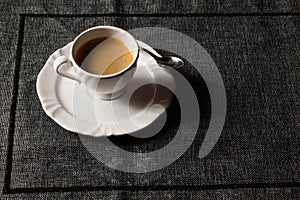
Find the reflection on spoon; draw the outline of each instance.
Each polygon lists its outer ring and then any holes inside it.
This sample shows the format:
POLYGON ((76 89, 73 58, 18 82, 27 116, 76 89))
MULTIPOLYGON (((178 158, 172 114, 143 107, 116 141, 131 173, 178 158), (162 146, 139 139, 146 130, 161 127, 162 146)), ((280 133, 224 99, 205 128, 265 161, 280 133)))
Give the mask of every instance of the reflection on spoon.
POLYGON ((154 58, 157 62, 158 63, 166 66, 171 67, 175 69, 179 69, 183 67, 184 65, 184 64, 183 60, 177 57, 172 56, 168 56, 160 57, 156 55, 150 51, 144 48, 141 48, 142 50, 146 52, 154 58))

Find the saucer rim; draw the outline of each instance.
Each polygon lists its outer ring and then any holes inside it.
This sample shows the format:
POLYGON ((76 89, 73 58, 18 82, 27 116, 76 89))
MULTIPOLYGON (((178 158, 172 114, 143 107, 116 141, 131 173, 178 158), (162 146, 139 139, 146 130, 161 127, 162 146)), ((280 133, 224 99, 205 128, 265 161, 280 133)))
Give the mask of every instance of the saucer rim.
MULTIPOLYGON (((103 136, 118 135, 123 135, 133 133, 144 128, 148 126, 160 116, 160 115, 164 113, 162 112, 154 119, 143 127, 137 130, 130 132, 119 132, 111 131, 105 134, 106 135, 100 134, 100 135, 88 133, 86 132, 78 132, 78 130, 74 117, 74 115, 67 110, 61 103, 55 94, 56 99, 54 99, 58 102, 54 102, 60 105, 60 106, 54 113, 48 109, 45 103, 45 101, 47 101, 48 96, 54 95, 52 94, 44 95, 45 92, 42 89, 42 82, 43 82, 42 78, 45 74, 47 69, 52 68, 53 70, 53 68, 50 62, 54 60, 56 56, 60 56, 65 55, 65 51, 71 50, 70 49, 71 42, 61 48, 58 49, 50 55, 43 67, 40 71, 37 77, 36 86, 37 93, 41 104, 44 111, 53 121, 66 130, 75 133, 85 135, 97 137, 103 136)), ((138 40, 137 41, 139 46, 145 48, 153 53, 158 56, 162 56, 160 54, 156 52, 153 48, 145 43, 138 40)), ((157 65, 159 69, 159 65, 157 64, 157 65)), ((154 78, 156 77, 151 77, 154 78)), ((54 93, 56 92, 55 90, 54 93)))

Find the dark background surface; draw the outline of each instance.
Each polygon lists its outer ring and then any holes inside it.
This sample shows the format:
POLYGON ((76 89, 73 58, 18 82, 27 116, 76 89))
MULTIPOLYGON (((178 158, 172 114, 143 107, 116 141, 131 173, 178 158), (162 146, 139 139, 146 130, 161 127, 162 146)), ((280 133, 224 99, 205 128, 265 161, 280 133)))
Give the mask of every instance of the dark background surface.
MULTIPOLYGON (((117 1, 107 1, 71 2, 53 1, 47 4, 30 1, 23 3, 1 1, 1 24, 0 28, 1 44, 1 107, 1 147, 1 185, 4 189, 3 198, 15 199, 26 198, 95 198, 99 197, 114 199, 122 198, 151 199, 160 197, 170 199, 179 198, 262 198, 266 196, 278 199, 288 198, 297 199, 300 193, 300 134, 300 97, 299 93, 300 67, 300 40, 300 6, 298 1, 243 1, 206 1, 178 1, 174 3, 170 1, 129 1, 125 3, 117 1), (216 64, 223 78, 227 96, 227 117, 222 134, 216 146, 208 156, 201 160, 196 157, 206 129, 209 112, 205 110, 196 139, 187 152, 171 165, 159 171, 143 174, 133 174, 116 171, 105 166, 94 158, 82 145, 78 136, 62 129, 43 112, 35 90, 36 77, 51 53, 68 43, 78 34, 88 28, 97 25, 113 25, 128 29, 151 26, 170 28, 183 33, 194 39, 207 50, 216 64), (78 15, 71 17, 54 14, 100 14, 92 17, 78 15), (122 16, 118 15, 102 16, 103 13, 130 14, 122 16), (151 16, 142 16, 133 14, 150 14, 151 16), (19 76, 14 76, 15 71, 19 76)), ((206 86, 196 87, 196 92, 200 97, 200 107, 209 106, 209 99, 205 98, 207 91, 206 86)), ((194 85, 201 84, 201 77, 192 70, 187 70, 185 74, 191 73, 189 81, 194 81, 194 85)), ((175 131, 170 127, 161 138, 147 141, 163 143, 175 131)), ((128 144, 126 148, 141 151, 145 148, 151 148, 144 143, 128 144)))

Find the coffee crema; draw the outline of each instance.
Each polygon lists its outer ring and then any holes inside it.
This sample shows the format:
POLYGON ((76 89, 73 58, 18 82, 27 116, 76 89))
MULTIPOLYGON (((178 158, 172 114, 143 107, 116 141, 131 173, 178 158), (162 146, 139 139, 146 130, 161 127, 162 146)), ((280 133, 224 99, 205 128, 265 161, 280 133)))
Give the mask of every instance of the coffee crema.
POLYGON ((74 58, 76 63, 84 70, 90 73, 100 75, 111 75, 119 72, 123 70, 129 66, 134 59, 134 55, 122 41, 112 37, 100 37, 88 41, 78 48, 78 49, 75 53, 74 58))

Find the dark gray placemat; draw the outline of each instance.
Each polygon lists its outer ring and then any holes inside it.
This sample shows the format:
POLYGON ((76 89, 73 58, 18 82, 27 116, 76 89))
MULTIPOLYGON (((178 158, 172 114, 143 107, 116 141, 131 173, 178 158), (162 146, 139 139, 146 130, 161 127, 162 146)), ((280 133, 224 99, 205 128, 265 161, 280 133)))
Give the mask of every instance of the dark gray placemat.
POLYGON ((270 197, 273 199, 299 199, 299 190, 292 188, 280 188, 258 189, 248 188, 250 189, 241 189, 219 190, 211 190, 205 191, 201 190, 187 191, 178 191, 174 190, 166 191, 89 191, 67 192, 38 193, 7 194, 2 198, 9 199, 17 199, 15 200, 24 199, 89 199, 129 199, 138 200, 143 199, 147 200, 158 199, 174 200, 191 199, 202 199, 206 200, 217 199, 263 199, 270 197))
MULTIPOLYGON (((298 125, 294 120, 299 118, 297 107, 288 109, 288 105, 296 105, 300 103, 297 95, 297 73, 295 65, 300 60, 291 54, 279 54, 290 50, 288 44, 295 45, 294 52, 299 51, 297 44, 294 40, 300 29, 288 30, 289 26, 297 27, 298 17, 258 17, 238 16, 234 17, 174 16, 169 17, 157 16, 128 16, 119 21, 117 17, 110 16, 88 17, 56 17, 24 16, 24 32, 18 84, 19 88, 16 111, 10 188, 28 190, 36 188, 45 191, 49 188, 70 188, 76 190, 85 190, 84 187, 119 186, 166 186, 170 187, 201 186, 219 185, 244 184, 259 185, 265 183, 278 183, 293 182, 299 180, 299 152, 297 148, 299 141, 297 133, 298 125), (196 155, 202 140, 197 139, 188 152, 167 168, 155 172, 144 174, 133 174, 116 171, 108 168, 96 160, 85 150, 76 134, 72 134, 59 127, 44 114, 35 91, 35 85, 36 77, 50 53, 72 40, 76 34, 89 27, 101 24, 107 24, 114 25, 116 22, 125 29, 157 25, 172 28, 171 24, 176 24, 175 30, 182 32, 195 39, 206 48, 215 61, 222 75, 227 92, 228 104, 228 110, 225 127, 219 141, 213 151, 206 158, 199 160, 196 155), (285 64, 285 68, 278 68, 279 64, 285 64), (191 32, 191 27, 197 31, 191 32), (275 23, 277 27, 272 28, 275 23)), ((198 136, 201 138, 201 127, 198 136)))
MULTIPOLYGON (((79 1, 73 2, 63 1, 41 2, 27 1, 23 4, 18 1, 1 1, 1 8, 0 32, 1 38, 1 54, 2 58, 0 75, 1 101, 1 163, 0 170, 3 178, 6 167, 5 163, 11 99, 13 84, 13 69, 15 65, 18 31, 19 13, 40 13, 49 14, 58 13, 67 14, 82 13, 86 14, 112 12, 135 13, 234 13, 243 14, 252 12, 256 15, 256 19, 250 19, 251 15, 244 20, 237 20, 246 24, 237 24, 237 30, 242 32, 238 37, 234 29, 230 33, 238 38, 232 38, 223 31, 236 26, 226 27, 232 18, 219 19, 218 24, 220 33, 214 36, 225 36, 220 40, 208 34, 203 36, 203 41, 198 40, 212 55, 222 73, 223 78, 227 73, 227 81, 225 85, 231 92, 231 121, 227 122, 226 135, 222 134, 222 137, 218 144, 218 150, 214 149, 214 159, 212 165, 221 166, 240 159, 239 164, 240 173, 249 172, 246 178, 256 181, 261 169, 262 173, 262 181, 269 179, 277 181, 299 181, 299 146, 299 138, 297 134, 299 127, 299 85, 295 77, 299 79, 298 40, 299 25, 297 13, 300 8, 298 0, 279 1, 223 1, 186 1, 163 2, 135 1, 131 3, 119 5, 119 1, 91 1, 79 1), (262 80, 258 85, 252 85, 252 73, 259 75, 262 80), (257 17, 262 13, 270 13, 271 17, 257 17), (286 13, 297 14, 293 17, 283 16, 286 13), (255 93, 256 99, 245 98, 255 93), (241 112, 247 112, 247 117, 241 112), (227 152, 228 146, 232 152, 227 152), (226 159, 221 161, 221 155, 226 159), (244 41, 244 45, 237 41, 244 41), (233 60, 230 56, 236 56, 233 60), (257 66, 261 66, 256 72, 257 66), (234 120, 240 122, 235 124, 234 120), (251 158, 252 162, 248 165, 251 158)), ((298 199, 299 189, 286 185, 272 187, 287 187, 282 189, 274 188, 267 189, 268 184, 258 186, 265 189, 231 189, 203 191, 199 190, 189 191, 142 191, 138 192, 130 191, 89 191, 66 193, 55 192, 49 194, 39 190, 34 191, 26 190, 13 191, 22 194, 1 195, 1 198, 17 199, 28 198, 38 198, 42 199, 55 198, 109 198, 113 199, 125 197, 147 198, 162 197, 172 199, 176 196, 180 198, 188 197, 193 198, 262 198, 266 196, 281 199, 287 198, 298 199)), ((57 146, 67 149, 67 155, 78 154, 79 150, 75 148, 75 154, 70 146, 76 145, 76 136, 66 136, 69 143, 65 144, 61 142, 64 133, 53 125, 45 125, 52 121, 37 111, 32 111, 41 116, 44 123, 39 125, 48 127, 48 142, 60 137, 57 146), (50 130, 54 130, 56 136, 50 138, 50 130)), ((34 62, 41 67, 51 52, 56 49, 45 48, 42 56, 39 52, 34 62)), ((23 153, 20 145, 13 154, 34 161, 38 160, 37 155, 23 153)), ((44 140, 41 136, 33 145, 31 151, 38 154, 37 149, 42 148, 37 145, 41 140, 47 143, 47 136, 44 140)), ((29 172, 22 183, 24 186, 33 181, 29 172)), ((12 174, 13 181, 20 178, 20 174, 12 174)), ((46 177, 37 179, 39 183, 47 181, 46 177)), ((60 42, 66 42, 73 36, 67 36, 60 42)), ((20 136, 15 144, 21 144, 22 136, 20 136)), ((36 94, 30 92, 21 98, 36 94)), ((57 48, 61 44, 55 43, 53 47, 57 48)), ((209 33, 214 33, 212 25, 209 33)), ((45 158, 43 164, 49 165, 45 158)), ((224 170, 220 173, 226 174, 228 170, 224 170)), ((31 54, 28 48, 26 56, 31 54)), ((45 155, 46 151, 42 151, 40 155, 45 155)), ((50 153, 57 152, 51 148, 50 153)), ((21 109, 18 103, 18 112, 21 109)), ((37 101, 36 95, 33 101, 37 101)), ((31 132, 27 129, 26 134, 31 132)), ((78 34, 71 31, 73 35, 78 34)), ((49 182, 45 184, 56 184, 49 182)))

